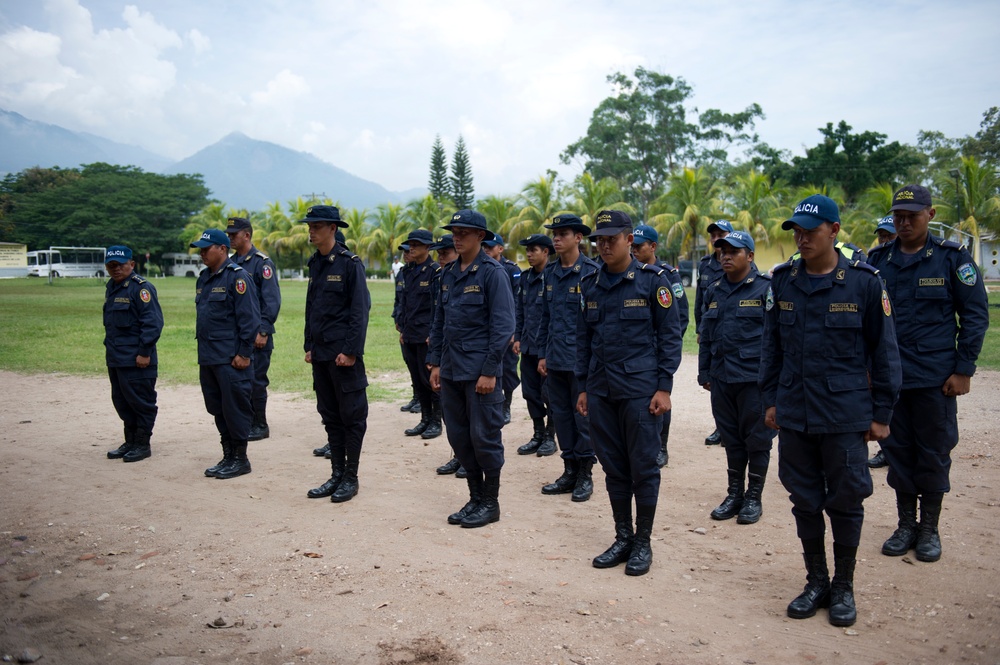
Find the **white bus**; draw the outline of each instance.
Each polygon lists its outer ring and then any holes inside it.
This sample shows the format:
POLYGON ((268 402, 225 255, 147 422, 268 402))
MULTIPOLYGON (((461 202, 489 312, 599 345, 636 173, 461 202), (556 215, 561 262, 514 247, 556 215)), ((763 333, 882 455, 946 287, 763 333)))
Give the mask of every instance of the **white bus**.
POLYGON ((27 251, 28 276, 46 277, 50 279, 61 277, 105 277, 105 248, 99 247, 51 247, 47 250, 27 251))
POLYGON ((162 269, 165 276, 177 276, 196 277, 204 267, 199 254, 177 253, 164 253, 162 256, 162 269))

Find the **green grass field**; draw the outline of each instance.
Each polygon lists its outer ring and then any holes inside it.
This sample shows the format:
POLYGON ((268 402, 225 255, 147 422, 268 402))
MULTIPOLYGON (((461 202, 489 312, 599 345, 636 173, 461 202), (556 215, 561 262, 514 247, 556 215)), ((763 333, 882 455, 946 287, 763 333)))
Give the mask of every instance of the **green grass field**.
MULTIPOLYGON (((102 315, 104 281, 95 279, 59 279, 51 285, 40 279, 0 279, 0 310, 4 331, 0 338, 0 368, 24 373, 57 372, 79 375, 105 375, 102 315)), ((194 278, 172 277, 154 280, 164 314, 165 326, 158 348, 160 380, 170 383, 198 384, 195 331, 194 278)), ((390 318, 394 289, 388 280, 369 281, 372 302, 365 357, 370 382, 369 397, 373 400, 396 400, 408 396, 399 386, 405 370, 399 350, 398 337, 390 318), (393 373, 392 379, 384 378, 387 373, 393 373)), ((282 282, 282 310, 277 324, 270 376, 272 390, 307 394, 312 390, 310 369, 303 361, 302 343, 306 282, 286 280, 282 282)), ((980 367, 1000 369, 1000 291, 989 294, 991 326, 980 359, 980 367)), ((685 353, 696 353, 693 318, 683 343, 685 353)), ((694 301, 693 289, 687 289, 690 304, 694 301)))

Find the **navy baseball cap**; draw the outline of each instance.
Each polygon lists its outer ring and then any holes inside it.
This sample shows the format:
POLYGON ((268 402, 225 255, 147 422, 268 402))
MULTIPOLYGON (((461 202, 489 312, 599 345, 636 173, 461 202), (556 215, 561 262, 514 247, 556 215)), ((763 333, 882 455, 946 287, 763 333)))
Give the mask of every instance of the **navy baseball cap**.
POLYGON ((893 198, 893 204, 890 210, 893 211, 900 210, 918 212, 932 205, 931 195, 928 189, 919 185, 912 184, 904 186, 895 192, 893 198))
POLYGON ((491 239, 484 239, 482 245, 493 246, 504 246, 504 241, 501 235, 497 233, 494 233, 494 237, 491 239))
POLYGON ((407 237, 406 242, 408 244, 412 241, 421 244, 431 246, 434 242, 433 235, 429 230, 423 229, 417 229, 410 232, 407 237))
POLYGON ((707 232, 710 233, 714 231, 722 231, 728 233, 732 233, 734 229, 731 223, 727 220, 718 220, 710 224, 707 228, 707 232))
POLYGON ((241 217, 230 217, 228 220, 228 226, 225 231, 227 234, 236 233, 242 230, 252 230, 252 225, 248 219, 241 217))
POLYGON ((343 221, 340 216, 339 210, 336 206, 319 205, 310 207, 307 211, 306 217, 298 222, 300 223, 323 222, 333 224, 339 227, 346 228, 349 226, 347 222, 343 221))
POLYGON ((893 217, 891 214, 882 218, 878 223, 875 231, 876 235, 878 231, 886 231, 895 235, 896 231, 893 217))
POLYGON ((230 241, 224 230, 212 228, 205 231, 201 236, 199 240, 190 243, 190 247, 201 248, 206 248, 215 245, 223 245, 230 248, 230 241))
POLYGON ((624 212, 616 210, 601 210, 596 217, 597 222, 595 230, 590 234, 593 236, 612 236, 624 232, 631 232, 632 228, 632 221, 628 214, 624 212))
POLYGON ((580 217, 574 214, 568 213, 556 215, 551 223, 544 226, 551 230, 570 229, 575 232, 579 232, 586 236, 591 233, 591 229, 583 223, 580 217))
POLYGON ((554 245, 552 239, 548 235, 537 233, 531 235, 528 237, 519 241, 519 244, 526 247, 536 246, 548 248, 550 252, 554 251, 554 245))
POLYGON ((448 230, 453 230, 456 228, 470 228, 476 230, 480 230, 485 232, 484 240, 491 240, 494 236, 493 232, 488 229, 486 219, 481 213, 468 209, 464 209, 453 214, 451 220, 448 224, 442 227, 448 230))
POLYGON ((839 206, 830 198, 820 194, 814 194, 804 199, 797 205, 791 218, 782 223, 782 230, 790 230, 794 224, 806 230, 813 230, 825 222, 840 222, 839 206))
POLYGON ((123 263, 132 259, 132 250, 126 246, 117 245, 106 248, 105 264, 113 262, 123 263))
POLYGON ((633 231, 634 241, 633 239, 633 244, 638 245, 647 242, 658 242, 658 232, 653 227, 643 224, 639 224, 633 231))
POLYGON ((713 244, 716 248, 722 247, 723 245, 727 244, 735 248, 745 248, 752 252, 755 251, 755 244, 754 240, 750 234, 744 231, 733 231, 725 237, 715 240, 713 244))
POLYGON ((410 246, 406 243, 402 243, 404 244, 400 244, 397 248, 398 251, 407 252, 410 250, 410 246))
POLYGON ((431 250, 438 251, 445 249, 454 249, 453 234, 443 234, 430 248, 431 250))

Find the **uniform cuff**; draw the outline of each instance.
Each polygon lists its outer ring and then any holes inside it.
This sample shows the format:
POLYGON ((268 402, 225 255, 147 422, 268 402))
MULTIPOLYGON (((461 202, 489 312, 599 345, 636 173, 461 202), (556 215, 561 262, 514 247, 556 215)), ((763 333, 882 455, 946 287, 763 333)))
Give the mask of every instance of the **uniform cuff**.
POLYGON ((977 366, 973 363, 965 361, 957 361, 955 368, 954 373, 970 377, 974 375, 977 366))
POLYGON ((876 406, 873 411, 873 421, 878 423, 887 424, 887 425, 891 423, 893 409, 888 407, 878 407, 876 406))
POLYGON ((660 391, 672 392, 673 384, 673 376, 668 378, 661 378, 658 382, 657 390, 660 391))

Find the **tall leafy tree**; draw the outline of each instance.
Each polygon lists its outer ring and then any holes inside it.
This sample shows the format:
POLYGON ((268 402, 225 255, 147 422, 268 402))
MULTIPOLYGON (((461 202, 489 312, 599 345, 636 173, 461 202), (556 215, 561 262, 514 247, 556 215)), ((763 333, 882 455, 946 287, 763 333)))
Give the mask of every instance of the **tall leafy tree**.
POLYGON ((593 228, 597 215, 601 210, 610 209, 620 210, 632 215, 636 214, 635 209, 625 201, 621 189, 613 178, 605 178, 597 180, 589 173, 585 172, 578 176, 566 192, 571 200, 568 204, 568 209, 578 215, 585 223, 593 228))
POLYGON ((956 183, 949 173, 939 173, 937 184, 941 197, 935 204, 940 216, 934 219, 955 225, 961 231, 977 237, 985 230, 1000 234, 1000 178, 995 164, 981 161, 974 157, 962 157, 956 192, 956 183))
POLYGON ((457 210, 468 209, 472 208, 474 201, 474 191, 472 171, 467 151, 463 137, 460 135, 456 143, 452 164, 452 174, 450 179, 451 187, 451 198, 457 210))
POLYGON ((707 226, 721 214, 722 202, 719 198, 720 188, 719 182, 704 169, 685 168, 669 178, 667 191, 651 204, 649 224, 666 237, 666 243, 680 242, 681 252, 695 258, 695 253, 700 247, 699 239, 707 234, 707 226))
POLYGON ((749 171, 734 176, 732 182, 723 195, 724 203, 723 214, 739 228, 749 231, 753 236, 756 243, 770 244, 770 231, 776 221, 783 221, 789 217, 790 209, 782 203, 787 197, 787 189, 780 184, 775 184, 769 176, 751 168, 749 171))
POLYGON ((971 156, 1000 165, 1000 107, 994 106, 984 112, 982 121, 980 125, 980 129, 975 136, 966 139, 963 152, 967 156, 971 156))
POLYGON ((451 199, 450 180, 448 174, 447 157, 440 136, 436 135, 432 150, 428 188, 429 194, 435 201, 443 202, 451 199))

